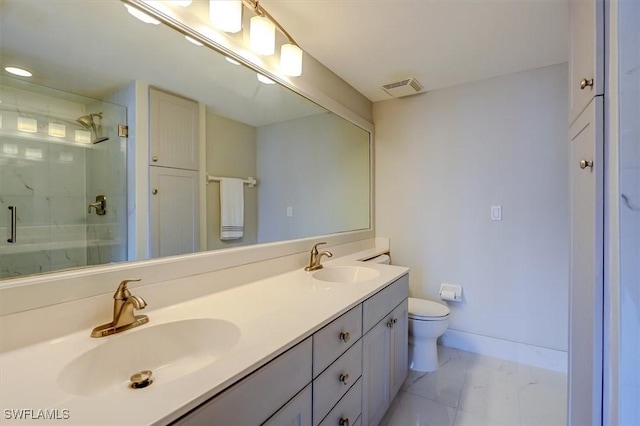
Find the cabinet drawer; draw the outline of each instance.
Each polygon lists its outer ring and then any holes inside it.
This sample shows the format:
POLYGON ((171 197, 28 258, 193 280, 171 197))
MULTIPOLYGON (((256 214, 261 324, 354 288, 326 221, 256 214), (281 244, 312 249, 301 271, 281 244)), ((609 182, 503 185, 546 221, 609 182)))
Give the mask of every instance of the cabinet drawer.
POLYGON ((341 426, 341 419, 342 421, 342 425, 354 426, 360 424, 359 421, 361 413, 362 381, 360 378, 342 399, 331 411, 320 424, 320 426, 341 426))
POLYGON ((268 420, 263 426, 312 426, 312 417, 311 411, 312 405, 312 386, 310 383, 305 389, 298 394, 295 398, 290 401, 268 420))
POLYGON ((358 305, 332 322, 313 335, 313 377, 315 378, 343 353, 353 345, 362 336, 362 305, 358 305))
POLYGON ((382 290, 363 302, 363 332, 366 333, 390 312, 399 304, 408 297, 409 281, 408 274, 403 276, 382 290))
POLYGON ((177 421, 175 425, 207 425, 214 424, 218 426, 255 425, 261 424, 277 411, 311 381, 312 363, 312 343, 310 337, 296 346, 212 399, 177 421))
POLYGON ((355 381, 359 379, 362 373, 362 341, 358 340, 354 345, 320 375, 313 382, 313 392, 314 396, 313 407, 313 411, 314 425, 318 423, 342 397, 348 391, 355 381))

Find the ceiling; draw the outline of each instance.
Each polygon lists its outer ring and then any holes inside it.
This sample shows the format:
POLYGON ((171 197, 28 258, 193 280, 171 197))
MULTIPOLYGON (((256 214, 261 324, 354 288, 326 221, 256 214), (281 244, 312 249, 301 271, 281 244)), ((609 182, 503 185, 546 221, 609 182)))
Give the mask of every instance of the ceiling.
POLYGON ((261 0, 261 4, 283 25, 301 47, 373 102, 391 98, 379 86, 415 76, 427 91, 525 70, 568 62, 569 21, 568 0, 305 0, 261 0))

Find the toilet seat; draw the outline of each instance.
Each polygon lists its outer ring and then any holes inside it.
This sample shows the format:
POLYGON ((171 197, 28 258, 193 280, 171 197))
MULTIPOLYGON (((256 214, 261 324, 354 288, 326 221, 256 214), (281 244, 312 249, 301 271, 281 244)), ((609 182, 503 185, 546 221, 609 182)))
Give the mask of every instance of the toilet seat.
POLYGON ((431 301, 423 299, 408 297, 408 318, 423 321, 436 321, 445 319, 449 316, 450 310, 447 306, 431 301))

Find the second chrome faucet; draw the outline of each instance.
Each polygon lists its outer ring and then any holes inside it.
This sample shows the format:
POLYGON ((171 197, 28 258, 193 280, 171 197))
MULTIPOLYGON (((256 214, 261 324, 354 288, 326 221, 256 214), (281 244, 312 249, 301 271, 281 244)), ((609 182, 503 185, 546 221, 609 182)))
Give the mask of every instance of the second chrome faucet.
POLYGON ((329 258, 333 256, 331 252, 327 251, 319 252, 317 248, 319 245, 326 244, 326 242, 321 242, 314 245, 310 253, 310 258, 309 265, 305 267, 305 271, 315 271, 323 268, 321 261, 322 256, 325 256, 329 258))

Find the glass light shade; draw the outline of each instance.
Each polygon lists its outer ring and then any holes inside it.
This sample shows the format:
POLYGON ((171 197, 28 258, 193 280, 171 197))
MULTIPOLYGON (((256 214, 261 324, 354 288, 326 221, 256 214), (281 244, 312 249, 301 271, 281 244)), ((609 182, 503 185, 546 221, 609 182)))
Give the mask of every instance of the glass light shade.
POLYGON ((261 83, 268 84, 275 84, 275 82, 269 78, 259 73, 257 73, 257 78, 261 83))
POLYGON ((2 152, 6 155, 10 155, 14 156, 18 154, 18 147, 16 144, 12 144, 4 143, 2 152))
POLYGON ((250 46, 253 51, 261 55, 266 56, 272 55, 275 51, 275 26, 268 18, 260 16, 256 16, 250 19, 250 46))
POLYGON ((156 25, 160 25, 160 21, 159 21, 147 14, 127 4, 124 4, 127 10, 131 15, 145 23, 156 25))
POLYGON ((30 148, 26 148, 25 151, 25 157, 29 159, 35 160, 39 160, 43 159, 43 154, 42 149, 30 148))
POLYGON ((37 131, 37 121, 38 120, 25 117, 18 117, 17 120, 17 128, 19 131, 32 133, 36 133, 37 131))
POLYGON ((51 136, 63 138, 66 136, 66 126, 62 124, 56 123, 49 123, 48 128, 48 134, 51 136))
POLYGON ((302 61, 303 53, 301 49, 297 46, 292 44, 285 44, 281 46, 280 61, 280 69, 285 75, 292 76, 300 76, 302 73, 302 61))
POLYGON ((209 7, 210 21, 214 27, 224 32, 233 33, 239 32, 242 28, 242 0, 209 0, 209 7))
POLYGON ((90 143, 91 141, 91 134, 89 131, 81 130, 76 130, 75 133, 75 141, 79 143, 90 143))

